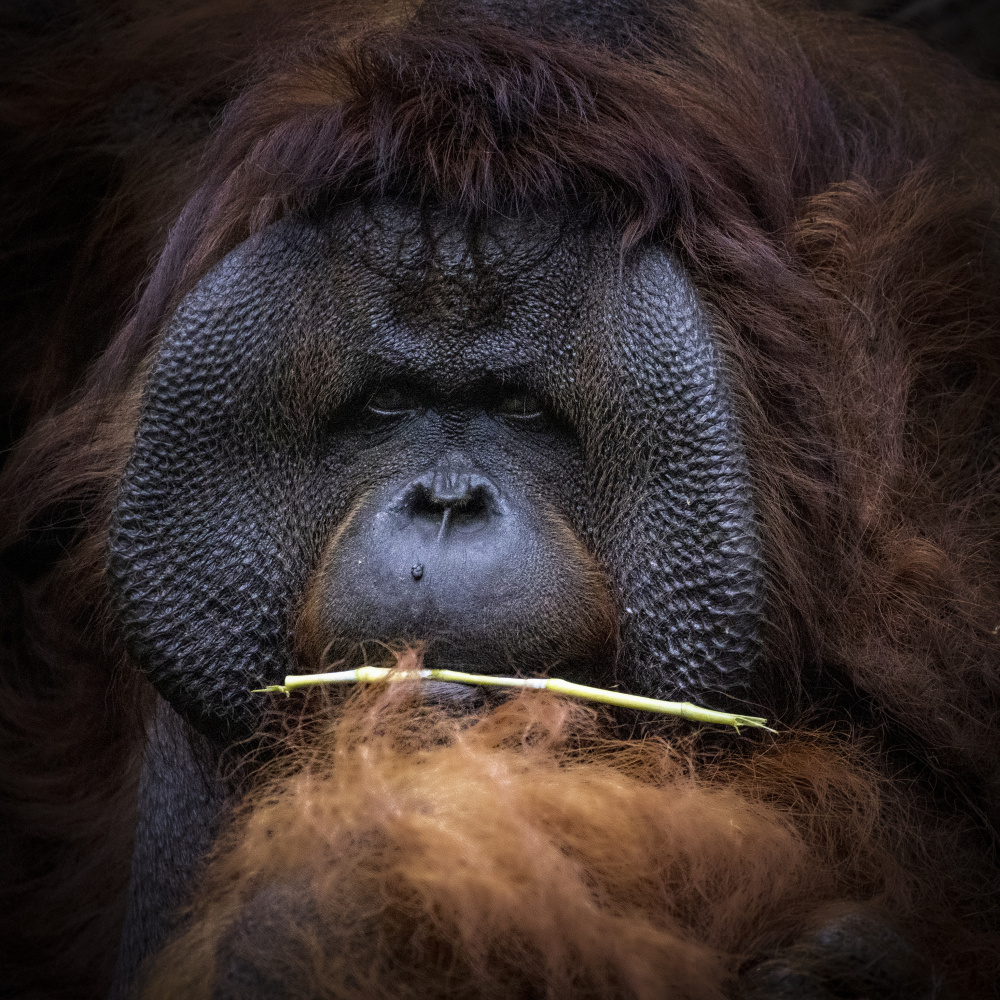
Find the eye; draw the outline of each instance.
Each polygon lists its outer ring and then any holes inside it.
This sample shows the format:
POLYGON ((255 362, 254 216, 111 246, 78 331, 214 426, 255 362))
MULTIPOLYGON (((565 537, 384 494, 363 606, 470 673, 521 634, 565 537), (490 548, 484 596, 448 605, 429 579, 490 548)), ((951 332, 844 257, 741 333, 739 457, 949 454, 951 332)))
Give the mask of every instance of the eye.
POLYGON ((541 400, 535 396, 527 394, 512 394, 501 399, 497 408, 497 413, 505 418, 528 421, 541 418, 544 413, 544 407, 541 400))
POLYGON ((398 389, 390 387, 381 387, 369 399, 367 403, 367 410, 374 415, 384 417, 390 417, 401 416, 416 409, 416 405, 413 399, 398 389))

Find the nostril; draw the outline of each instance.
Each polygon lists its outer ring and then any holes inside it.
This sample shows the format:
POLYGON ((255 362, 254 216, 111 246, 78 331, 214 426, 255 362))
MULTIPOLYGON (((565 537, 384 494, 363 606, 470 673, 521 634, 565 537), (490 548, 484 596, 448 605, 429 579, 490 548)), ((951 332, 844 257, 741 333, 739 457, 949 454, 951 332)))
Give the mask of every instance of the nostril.
POLYGON ((484 484, 469 487, 463 495, 450 503, 452 522, 455 526, 469 525, 479 521, 485 521, 490 516, 490 499, 489 492, 484 484))
POLYGON ((489 485, 468 475, 460 477, 435 475, 428 480, 422 480, 412 484, 404 499, 404 507, 411 518, 431 523, 438 527, 440 536, 452 528, 467 529, 480 527, 488 521, 494 509, 493 494, 489 485))
POLYGON ((424 483, 415 483, 405 501, 405 505, 412 517, 420 519, 440 521, 445 508, 442 503, 424 483))

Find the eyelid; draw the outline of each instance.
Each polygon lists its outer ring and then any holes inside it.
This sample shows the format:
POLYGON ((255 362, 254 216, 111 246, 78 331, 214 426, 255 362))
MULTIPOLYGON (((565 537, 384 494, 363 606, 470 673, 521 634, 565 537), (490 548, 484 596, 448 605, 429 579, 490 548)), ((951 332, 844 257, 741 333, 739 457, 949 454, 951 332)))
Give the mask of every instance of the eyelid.
MULTIPOLYGON (((388 417, 399 416, 412 413, 421 408, 422 404, 412 394, 393 387, 386 387, 375 390, 368 398, 363 408, 376 416, 388 417)), ((546 408, 541 398, 526 392, 502 395, 492 408, 487 403, 487 410, 491 409, 497 415, 506 419, 522 422, 536 421, 545 415, 546 408)))
POLYGON ((371 395, 365 405, 368 410, 376 414, 389 416, 402 414, 414 411, 417 407, 415 401, 400 391, 390 388, 378 390, 371 395))
POLYGON ((500 415, 509 419, 527 421, 539 418, 544 414, 545 408, 542 402, 537 396, 527 394, 512 394, 501 399, 496 411, 500 415))

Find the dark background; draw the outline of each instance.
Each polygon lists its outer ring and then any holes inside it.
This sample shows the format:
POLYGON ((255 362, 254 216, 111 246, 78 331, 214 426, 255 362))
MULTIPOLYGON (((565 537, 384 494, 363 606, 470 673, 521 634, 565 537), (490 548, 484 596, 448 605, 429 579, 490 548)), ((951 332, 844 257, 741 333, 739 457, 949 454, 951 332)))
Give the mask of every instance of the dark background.
POLYGON ((819 0, 818 5, 824 9, 853 11, 913 30, 934 47, 953 53, 971 70, 979 75, 1000 79, 1000 0, 819 0))

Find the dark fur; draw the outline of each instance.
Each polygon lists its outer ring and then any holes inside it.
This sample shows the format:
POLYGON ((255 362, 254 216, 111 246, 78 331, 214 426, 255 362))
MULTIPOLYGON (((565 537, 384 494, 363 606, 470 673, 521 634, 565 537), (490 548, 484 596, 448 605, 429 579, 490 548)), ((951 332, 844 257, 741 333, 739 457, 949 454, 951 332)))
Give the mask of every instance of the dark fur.
POLYGON ((705 0, 677 4, 620 51, 454 18, 404 27, 402 3, 362 18, 351 4, 282 3, 246 11, 235 2, 143 8, 128 19, 112 4, 51 40, 16 36, 1 114, 14 143, 8 216, 42 263, 42 280, 28 297, 33 258, 10 256, 9 279, 23 297, 9 343, 20 363, 4 388, 31 426, 2 475, 4 648, 0 779, 13 832, 1 914, 5 967, 53 995, 100 996, 114 958, 147 691, 125 662, 104 612, 103 543, 110 500, 128 449, 144 355, 177 299, 226 251, 293 207, 370 193, 402 194, 448 203, 471 214, 525 211, 553 203, 608 216, 627 244, 654 235, 672 240, 712 311, 728 360, 759 491, 771 577, 767 657, 794 694, 782 721, 800 723, 847 706, 857 739, 876 738, 889 799, 919 777, 921 804, 909 817, 933 869, 944 870, 951 905, 933 929, 943 962, 983 992, 999 968, 996 948, 975 935, 996 933, 994 836, 1000 795, 997 565, 1000 525, 996 398, 1000 376, 997 92, 908 38, 848 19, 787 7, 705 0), (82 373, 124 313, 131 316, 82 384, 82 373), (159 261, 133 310, 146 261, 159 261))

